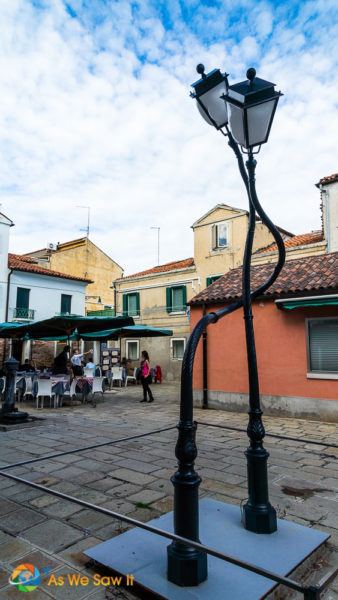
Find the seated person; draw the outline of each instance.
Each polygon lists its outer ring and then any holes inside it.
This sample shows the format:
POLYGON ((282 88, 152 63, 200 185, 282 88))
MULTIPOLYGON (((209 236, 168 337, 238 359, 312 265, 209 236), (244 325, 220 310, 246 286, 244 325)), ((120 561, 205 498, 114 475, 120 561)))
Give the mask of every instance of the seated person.
POLYGON ((86 369, 90 369, 92 371, 92 375, 94 376, 96 367, 94 363, 93 364, 92 356, 90 356, 85 366, 86 369))
POLYGON ((30 372, 35 372, 35 367, 30 363, 29 359, 25 359, 24 363, 19 365, 19 371, 30 372))
POLYGON ((78 349, 74 349, 72 355, 71 360, 72 368, 74 376, 79 376, 83 375, 82 361, 83 357, 87 354, 91 354, 93 350, 89 350, 89 351, 84 353, 80 353, 78 349))

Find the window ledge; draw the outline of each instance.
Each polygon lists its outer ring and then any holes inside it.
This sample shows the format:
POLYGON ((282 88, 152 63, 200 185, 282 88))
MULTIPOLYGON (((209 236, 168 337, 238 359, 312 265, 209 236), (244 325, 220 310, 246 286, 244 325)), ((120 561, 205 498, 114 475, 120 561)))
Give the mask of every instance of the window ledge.
POLYGON ((173 311, 171 312, 167 313, 170 315, 186 315, 186 311, 173 311))
POLYGON ((307 373, 307 378, 310 379, 315 379, 334 380, 338 380, 338 372, 336 373, 329 373, 331 372, 323 373, 325 372, 321 373, 310 372, 312 373, 307 373))

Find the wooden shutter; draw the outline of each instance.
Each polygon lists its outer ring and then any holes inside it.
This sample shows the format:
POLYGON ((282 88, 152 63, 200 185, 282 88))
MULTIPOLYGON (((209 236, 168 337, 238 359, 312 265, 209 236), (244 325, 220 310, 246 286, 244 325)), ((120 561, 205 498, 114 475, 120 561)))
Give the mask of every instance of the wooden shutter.
POLYGON ((170 287, 168 288, 166 288, 166 309, 168 313, 172 312, 172 288, 170 287))
POLYGON ((186 309, 187 297, 186 286, 182 286, 183 295, 182 306, 183 304, 182 309, 184 310, 186 309))
POLYGON ((140 313, 140 293, 138 292, 135 293, 136 299, 136 308, 137 314, 139 317, 140 313))
POLYGON ((29 299, 30 289, 18 287, 17 289, 17 293, 16 308, 28 309, 29 307, 29 299))
POLYGON ((123 294, 123 315, 126 316, 128 315, 128 303, 127 294, 123 294))

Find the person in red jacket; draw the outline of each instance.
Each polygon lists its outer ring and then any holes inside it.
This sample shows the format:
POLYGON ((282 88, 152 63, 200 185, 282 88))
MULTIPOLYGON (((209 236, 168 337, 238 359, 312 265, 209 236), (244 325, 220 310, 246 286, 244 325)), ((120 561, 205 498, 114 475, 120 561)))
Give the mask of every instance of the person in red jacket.
POLYGON ((149 385, 152 381, 150 365, 149 358, 147 351, 142 351, 141 355, 140 372, 140 377, 143 390, 143 399, 139 402, 153 402, 154 399, 149 385), (149 398, 147 401, 147 394, 149 398))

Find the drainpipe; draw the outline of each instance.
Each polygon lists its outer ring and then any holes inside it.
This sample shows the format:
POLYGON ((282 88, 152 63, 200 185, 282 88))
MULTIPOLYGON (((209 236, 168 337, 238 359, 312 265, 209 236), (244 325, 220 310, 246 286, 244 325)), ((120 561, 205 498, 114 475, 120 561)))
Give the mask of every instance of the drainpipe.
MULTIPOLYGON (((203 399, 202 408, 207 410, 208 406, 208 379, 207 356, 207 329, 205 328, 202 335, 202 362, 203 368, 202 366, 203 374, 203 399)), ((207 315, 206 314, 206 308, 204 303, 203 306, 203 316, 207 315)))
MULTIPOLYGON (((6 300, 5 317, 5 321, 8 322, 9 310, 9 306, 10 286, 10 281, 11 273, 12 275, 14 269, 10 269, 7 278, 7 285, 6 300)), ((4 348, 4 352, 3 356, 2 365, 4 365, 6 355, 7 347, 7 338, 5 338, 4 348)))
POLYGON ((114 293, 114 316, 116 316, 117 312, 117 293, 116 284, 114 281, 112 286, 114 293))

